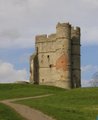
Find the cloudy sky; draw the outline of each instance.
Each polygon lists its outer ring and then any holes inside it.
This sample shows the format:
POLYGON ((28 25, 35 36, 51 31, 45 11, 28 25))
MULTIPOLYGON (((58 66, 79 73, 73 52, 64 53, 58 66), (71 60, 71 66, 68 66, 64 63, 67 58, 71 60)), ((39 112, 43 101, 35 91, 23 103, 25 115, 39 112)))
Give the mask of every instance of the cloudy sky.
POLYGON ((17 80, 25 80, 29 79, 29 57, 32 53, 34 50, 34 40, 35 35, 44 33, 49 34, 55 32, 55 27, 58 21, 59 22, 69 22, 75 26, 80 26, 81 28, 81 55, 82 77, 82 83, 84 86, 88 84, 88 81, 92 79, 92 75, 96 72, 98 71, 98 40, 98 0, 0 0, 0 82, 13 82, 17 80))

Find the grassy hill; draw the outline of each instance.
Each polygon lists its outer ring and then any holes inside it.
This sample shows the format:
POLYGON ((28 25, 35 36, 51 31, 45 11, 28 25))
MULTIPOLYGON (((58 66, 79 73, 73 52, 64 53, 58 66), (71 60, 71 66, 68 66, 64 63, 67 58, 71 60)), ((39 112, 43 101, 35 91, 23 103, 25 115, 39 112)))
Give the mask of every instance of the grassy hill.
POLYGON ((0 103, 0 120, 24 120, 24 118, 23 118, 17 113, 12 109, 5 105, 0 103))
POLYGON ((33 96, 41 95, 51 93, 53 93, 60 90, 60 88, 51 87, 45 86, 34 85, 26 84, 0 84, 0 100, 8 99, 15 98, 19 98, 33 96))
MULTIPOLYGON (((18 101, 18 103, 23 104, 25 104, 36 109, 40 110, 49 115, 57 119, 58 120, 96 120, 96 118, 98 114, 98 88, 82 88, 70 90, 66 90, 59 88, 46 86, 28 85, 7 84, 5 84, 7 85, 1 84, 0 87, 0 99, 16 98, 19 97, 33 96, 52 93, 55 95, 49 97, 33 99, 18 101)), ((5 120, 11 120, 9 119, 2 119, 5 120)))

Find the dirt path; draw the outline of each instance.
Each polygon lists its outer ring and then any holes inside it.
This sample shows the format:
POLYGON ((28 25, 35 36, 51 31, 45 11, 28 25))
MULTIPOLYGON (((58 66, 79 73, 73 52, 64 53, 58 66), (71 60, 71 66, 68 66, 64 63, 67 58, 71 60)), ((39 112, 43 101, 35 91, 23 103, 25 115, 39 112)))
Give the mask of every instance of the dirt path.
POLYGON ((4 100, 0 102, 6 105, 11 107, 12 108, 24 118, 27 120, 55 120, 50 117, 37 110, 31 108, 25 105, 24 105, 13 103, 12 102, 20 100, 31 99, 39 98, 44 97, 50 96, 54 94, 47 94, 49 95, 44 95, 32 97, 20 98, 14 99, 4 100))

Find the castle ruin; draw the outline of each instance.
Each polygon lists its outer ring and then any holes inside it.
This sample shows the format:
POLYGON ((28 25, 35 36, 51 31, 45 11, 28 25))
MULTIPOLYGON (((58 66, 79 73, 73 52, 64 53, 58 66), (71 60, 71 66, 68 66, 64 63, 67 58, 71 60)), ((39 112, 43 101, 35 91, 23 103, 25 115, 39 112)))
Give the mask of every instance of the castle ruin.
POLYGON ((37 84, 46 85, 56 86, 68 89, 73 88, 77 88, 81 86, 81 78, 80 59, 80 28, 78 27, 75 28, 68 23, 58 23, 56 27, 56 33, 49 35, 50 36, 44 35, 40 35, 36 36, 36 39, 35 44, 36 50, 34 54, 30 56, 30 82, 33 83, 37 84))

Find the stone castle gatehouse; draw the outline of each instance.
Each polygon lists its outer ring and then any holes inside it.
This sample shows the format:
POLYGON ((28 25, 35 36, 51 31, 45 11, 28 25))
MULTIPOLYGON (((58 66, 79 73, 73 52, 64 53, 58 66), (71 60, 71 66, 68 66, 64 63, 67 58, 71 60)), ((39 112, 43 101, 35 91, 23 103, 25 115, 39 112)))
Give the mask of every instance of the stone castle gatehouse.
POLYGON ((80 87, 81 85, 81 78, 80 59, 80 28, 78 27, 75 28, 68 23, 58 23, 56 27, 56 33, 49 35, 50 36, 44 35, 40 35, 36 36, 35 44, 36 50, 34 54, 30 56, 30 82, 33 83, 44 85, 49 85, 56 86, 69 89, 72 88, 80 87))

